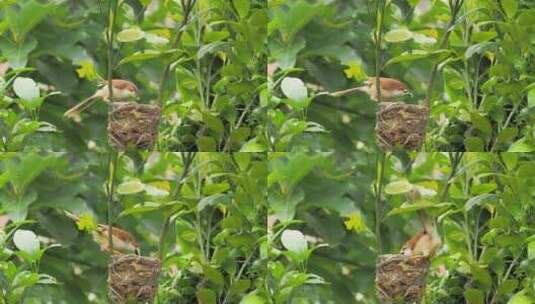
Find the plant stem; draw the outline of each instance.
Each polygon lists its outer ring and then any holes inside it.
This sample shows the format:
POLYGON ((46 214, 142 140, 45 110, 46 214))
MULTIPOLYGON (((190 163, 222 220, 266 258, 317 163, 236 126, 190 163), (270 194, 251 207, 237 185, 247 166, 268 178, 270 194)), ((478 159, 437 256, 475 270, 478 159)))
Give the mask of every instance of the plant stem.
POLYGON ((113 100, 113 89, 112 85, 113 71, 113 43, 115 32, 115 23, 117 15, 118 0, 109 0, 108 5, 108 20, 107 41, 108 45, 107 52, 107 74, 108 90, 110 104, 113 100))
MULTIPOLYGON (((171 197, 177 199, 180 194, 180 191, 183 185, 183 182, 187 176, 191 167, 191 165, 196 154, 192 152, 186 152, 181 154, 182 155, 183 169, 182 173, 177 181, 177 183, 171 197)), ((171 217, 175 214, 171 213, 166 216, 162 229, 160 233, 159 242, 159 259, 162 260, 164 255, 165 243, 165 238, 169 228, 171 217)))
MULTIPOLYGON (((246 267, 249 263, 254 254, 257 249, 256 246, 255 248, 251 253, 246 259, 242 265, 239 271, 235 277, 231 280, 231 283, 233 283, 240 279, 246 267)), ((227 291, 223 301, 222 304, 226 304, 227 302, 228 297, 230 294, 230 289, 227 291)))
MULTIPOLYGON (((451 18, 450 20, 444 29, 444 33, 439 43, 439 49, 443 49, 448 41, 449 35, 451 34, 452 28, 456 21, 459 12, 465 0, 455 0, 450 2, 450 6, 451 18)), ((440 62, 434 63, 434 65, 427 83, 427 89, 426 96, 424 102, 424 107, 427 109, 428 117, 430 113, 430 102, 432 97, 433 87, 440 62)))
POLYGON ((385 168, 387 159, 388 158, 385 152, 379 152, 376 163, 376 170, 377 172, 375 186, 375 194, 376 198, 375 203, 375 232, 377 247, 377 251, 378 255, 382 254, 384 249, 382 236, 381 227, 383 212, 383 203, 381 195, 383 186, 385 168))
POLYGON ((112 254, 113 252, 113 240, 112 235, 113 213, 113 196, 115 189, 115 185, 117 166, 119 156, 117 151, 113 150, 110 153, 108 164, 108 176, 107 199, 107 206, 108 212, 107 216, 108 234, 108 246, 112 254))
MULTIPOLYGON (((183 13, 183 18, 176 31, 177 31, 175 36, 171 44, 171 48, 174 49, 178 48, 184 28, 187 24, 190 18, 191 13, 195 4, 197 0, 181 0, 181 4, 183 13)), ((161 79, 158 93, 157 104, 161 106, 163 102, 163 97, 166 83, 169 77, 171 67, 173 63, 172 61, 165 66, 163 74, 161 79)))
POLYGON ((451 169, 450 173, 445 181, 445 182, 440 198, 441 198, 441 202, 444 202, 447 196, 451 181, 453 179, 457 172, 458 167, 462 158, 464 154, 463 152, 454 152, 449 154, 450 156, 450 161, 451 169))
POLYGON ((375 68, 375 77, 377 96, 377 103, 381 103, 381 95, 380 78, 382 66, 381 49, 382 36, 384 21, 384 14, 386 6, 386 0, 377 0, 376 17, 376 31, 375 36, 376 48, 375 53, 376 57, 375 68))

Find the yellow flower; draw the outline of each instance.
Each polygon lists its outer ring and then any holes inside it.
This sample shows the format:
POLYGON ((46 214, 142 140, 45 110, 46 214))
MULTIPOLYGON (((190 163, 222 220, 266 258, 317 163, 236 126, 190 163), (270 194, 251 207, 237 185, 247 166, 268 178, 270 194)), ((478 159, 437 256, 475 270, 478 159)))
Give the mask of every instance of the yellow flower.
POLYGON ((365 72, 362 67, 361 63, 356 61, 355 61, 348 64, 348 68, 344 70, 345 73, 347 78, 353 78, 358 81, 361 81, 367 79, 367 76, 365 72))
POLYGON ((91 214, 87 213, 85 213, 80 216, 77 222, 77 226, 79 230, 85 230, 90 232, 95 230, 97 227, 96 223, 94 219, 91 214))
POLYGON ((347 230, 353 230, 357 233, 364 232, 368 230, 368 229, 362 217, 361 213, 357 212, 352 212, 354 213, 349 214, 348 219, 344 222, 347 230))
POLYGON ((97 76, 93 63, 89 60, 84 60, 79 63, 80 67, 76 71, 79 77, 81 78, 85 78, 89 80, 94 80, 97 76))

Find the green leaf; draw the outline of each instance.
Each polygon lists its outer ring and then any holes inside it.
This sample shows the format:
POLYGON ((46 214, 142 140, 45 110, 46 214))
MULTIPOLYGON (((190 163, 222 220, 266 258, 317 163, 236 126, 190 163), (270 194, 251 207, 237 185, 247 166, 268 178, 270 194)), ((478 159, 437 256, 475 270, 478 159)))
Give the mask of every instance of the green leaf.
POLYGON ((487 117, 484 116, 476 112, 472 112, 470 116, 473 126, 482 132, 487 136, 491 136, 492 134, 492 127, 490 122, 487 117))
POLYGON ((483 285, 484 287, 489 288, 492 286, 492 279, 487 269, 477 266, 472 266, 471 268, 471 272, 474 279, 483 285))
POLYGON ((208 152, 213 152, 217 151, 217 141, 213 137, 207 136, 201 136, 197 139, 196 144, 197 146, 199 151, 208 152))
POLYGON ((412 51, 402 53, 402 54, 392 58, 384 65, 386 66, 397 63, 412 61, 442 54, 445 54, 451 52, 448 50, 439 50, 431 52, 422 50, 410 50, 412 51))
POLYGON ((117 193, 123 195, 133 194, 138 193, 144 191, 144 185, 141 181, 137 179, 133 179, 122 183, 117 187, 117 193))
POLYGON ((285 229, 281 236, 281 240, 282 244, 286 249, 290 251, 301 255, 305 253, 308 247, 307 242, 303 234, 299 230, 295 230, 285 229))
POLYGON ((245 18, 249 14, 250 8, 251 5, 250 0, 233 0, 233 4, 241 19, 245 18))
POLYGON ((395 29, 386 33, 384 37, 385 41, 394 43, 398 42, 402 42, 413 38, 412 32, 407 29, 395 29))
POLYGON ((494 39, 497 35, 496 31, 479 31, 481 32, 476 32, 472 33, 471 38, 473 42, 479 43, 488 41, 494 39))
POLYGON ((484 151, 485 149, 485 144, 482 139, 478 137, 471 136, 466 138, 465 137, 464 144, 465 146, 467 151, 475 152, 480 151, 484 151))
POLYGON ((472 194, 474 195, 478 195, 486 193, 489 193, 497 189, 497 184, 495 183, 483 183, 481 184, 473 184, 470 189, 472 194))
POLYGON ((511 171, 515 169, 518 163, 518 155, 515 153, 501 153, 500 156, 502 159, 508 170, 511 171))
POLYGON ((138 28, 136 27, 132 27, 134 28, 125 29, 118 33, 116 37, 119 42, 130 42, 139 40, 144 38, 145 37, 145 33, 138 28))
POLYGON ((511 141, 516 137, 518 133, 518 129, 516 128, 509 127, 504 129, 498 134, 496 141, 497 144, 507 143, 507 142, 511 141))
POLYGON ((535 106, 535 88, 528 91, 528 107, 530 107, 530 108, 535 106))
POLYGON ((5 9, 5 16, 9 23, 9 26, 16 42, 20 43, 20 42, 24 41, 24 37, 44 19, 49 14, 55 9, 55 4, 42 4, 34 0, 28 0, 24 1, 18 1, 19 10, 18 10, 11 6, 5 9))
POLYGON ((264 304, 266 303, 263 299, 258 296, 254 294, 249 294, 242 299, 239 304, 264 304))
POLYGON ((33 79, 29 78, 22 77, 18 77, 14 80, 13 85, 13 89, 15 93, 16 93, 18 97, 27 100, 32 100, 38 98, 40 95, 39 89, 37 85, 33 79))
POLYGON ((216 304, 217 302, 216 300, 217 296, 216 292, 211 289, 204 288, 200 288, 197 292, 197 299, 199 304, 216 304))
POLYGON ((229 199, 228 195, 224 194, 215 194, 217 195, 213 195, 206 197, 202 198, 199 202, 197 206, 197 211, 200 212, 205 208, 208 206, 212 206, 222 201, 228 201, 229 199))
POLYGON ((502 0, 501 3, 502 6, 508 18, 514 18, 517 12, 518 8, 518 4, 517 0, 502 0))
POLYGON ((487 51, 492 49, 496 45, 492 42, 482 42, 484 43, 480 43, 472 45, 466 50, 465 55, 465 59, 467 60, 471 58, 474 54, 482 54, 487 51))
POLYGON ((466 290, 464 294, 468 304, 484 304, 484 293, 483 291, 479 289, 470 288, 466 290))
POLYGON ((143 50, 145 51, 140 51, 132 53, 132 54, 125 57, 119 61, 118 65, 119 65, 131 62, 136 62, 148 60, 153 59, 160 57, 164 55, 175 53, 178 51, 174 50, 165 51, 147 50, 143 50))
POLYGON ((202 114, 203 120, 203 121, 209 129, 218 134, 218 135, 222 135, 224 132, 224 127, 223 123, 220 118, 210 113, 206 112, 202 114))
POLYGON ((509 148, 507 152, 531 152, 535 151, 535 147, 525 142, 525 138, 522 138, 512 144, 509 148))
POLYGON ((535 303, 535 299, 526 295, 524 291, 520 291, 511 298, 507 303, 508 304, 531 304, 535 303))
POLYGON ((307 98, 308 94, 307 89, 304 83, 301 79, 290 77, 285 77, 282 81, 281 85, 281 89, 285 96, 290 99, 299 101, 307 98))
POLYGON ((535 259, 535 240, 534 240, 528 243, 528 259, 533 260, 531 259, 535 259))
POLYGON ((27 39, 22 43, 17 45, 7 39, 2 37, 0 40, 0 50, 3 56, 5 56, 9 63, 11 67, 15 69, 22 68, 26 67, 29 53, 34 50, 37 46, 37 40, 33 38, 27 39))
POLYGON ((407 193, 413 188, 413 185, 409 183, 406 179, 402 179, 402 180, 395 181, 390 183, 386 185, 384 189, 385 193, 391 195, 395 195, 407 193))
POLYGON ((256 143, 256 139, 252 139, 246 143, 241 147, 239 152, 245 152, 249 153, 254 152, 264 152, 268 149, 264 145, 257 142, 256 143))
POLYGON ((229 291, 230 295, 238 295, 246 291, 250 288, 251 284, 251 280, 245 279, 240 279, 232 284, 229 291))
POLYGON ((387 216, 391 216, 406 213, 410 213, 419 210, 431 208, 444 208, 452 206, 452 204, 450 203, 435 203, 428 201, 423 200, 425 201, 419 201, 416 203, 403 203, 400 207, 394 208, 387 214, 387 216))
POLYGON ((36 235, 33 231, 19 229, 14 233, 13 237, 13 241, 15 245, 18 249, 31 255, 35 255, 39 251, 40 247, 39 241, 36 235))
POLYGON ((494 200, 496 199, 496 195, 494 194, 480 194, 482 195, 478 195, 471 198, 465 203, 465 209, 466 211, 470 211, 473 207, 477 205, 478 206, 490 200, 494 200))
POLYGON ((203 268, 203 272, 206 278, 207 279, 212 283, 216 285, 219 289, 223 288, 225 284, 224 278, 220 271, 213 267, 209 265, 204 265, 203 268))

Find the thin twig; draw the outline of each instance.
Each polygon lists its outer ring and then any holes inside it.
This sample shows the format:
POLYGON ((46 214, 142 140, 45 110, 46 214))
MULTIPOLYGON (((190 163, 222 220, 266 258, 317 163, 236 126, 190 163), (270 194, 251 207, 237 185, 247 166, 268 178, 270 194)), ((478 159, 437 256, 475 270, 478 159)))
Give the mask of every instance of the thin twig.
POLYGON ((107 206, 108 212, 107 217, 108 231, 108 246, 111 253, 113 253, 113 240, 112 236, 113 214, 113 197, 115 190, 116 175, 117 169, 118 160, 119 156, 117 151, 113 150, 110 153, 108 164, 108 174, 109 174, 108 178, 107 201, 107 206))
MULTIPOLYGON (((443 49, 445 47, 454 25, 457 19, 458 14, 465 0, 454 0, 456 2, 450 1, 450 6, 451 18, 444 29, 444 33, 439 43, 439 49, 443 49)), ((434 65, 427 83, 427 90, 424 105, 427 110, 428 116, 430 113, 430 101, 432 97, 433 87, 440 62, 434 63, 434 65)))
MULTIPOLYGON (((174 49, 178 48, 184 28, 188 23, 191 13, 196 2, 196 0, 181 0, 181 2, 183 13, 183 18, 181 22, 177 28, 177 32, 171 44, 171 48, 174 49)), ((161 79, 158 93, 157 104, 161 106, 163 103, 163 95, 167 81, 169 77, 171 67, 173 63, 172 61, 165 66, 163 74, 161 79)))
MULTIPOLYGON (((174 190, 171 195, 172 198, 177 199, 181 189, 183 185, 183 182, 187 176, 191 167, 195 153, 191 152, 182 153, 183 170, 182 173, 178 179, 174 190)), ((175 214, 171 213, 165 218, 162 229, 160 233, 159 242, 159 259, 163 260, 165 245, 164 247, 165 242, 165 238, 169 228, 171 218, 175 214)))
POLYGON ((381 93, 380 78, 382 66, 381 49, 382 36, 384 21, 384 15, 386 4, 386 0, 377 0, 376 19, 376 32, 375 36, 376 40, 376 48, 375 53, 376 57, 375 68, 376 72, 375 75, 377 102, 379 105, 381 102, 381 93))
POLYGON ((377 171, 375 185, 375 194, 376 198, 375 203, 375 232, 377 247, 377 251, 378 255, 382 254, 384 249, 382 235, 382 224, 383 210, 384 208, 382 198, 382 191, 384 179, 384 175, 387 158, 386 152, 379 152, 376 163, 376 169, 377 171))

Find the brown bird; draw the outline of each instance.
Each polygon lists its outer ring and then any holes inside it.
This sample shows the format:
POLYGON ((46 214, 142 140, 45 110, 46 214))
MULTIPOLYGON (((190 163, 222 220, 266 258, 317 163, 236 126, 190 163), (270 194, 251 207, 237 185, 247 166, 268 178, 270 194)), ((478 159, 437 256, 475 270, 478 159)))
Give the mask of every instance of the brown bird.
MULTIPOLYGON (((131 234, 127 231, 116 227, 112 227, 113 254, 128 254, 135 253, 139 255, 139 251, 140 245, 131 234)), ((92 235, 94 240, 98 243, 100 247, 103 252, 110 253, 111 251, 109 247, 108 235, 109 227, 108 225, 101 224, 97 224, 96 229, 92 231, 92 235)), ((69 212, 64 212, 68 217, 78 222, 80 218, 77 216, 69 212)))
MULTIPOLYGON (((394 101, 399 98, 406 95, 411 95, 411 94, 407 85, 397 79, 381 77, 379 80, 380 81, 381 95, 381 100, 387 102, 394 101)), ((363 86, 335 92, 330 94, 330 96, 337 97, 343 96, 358 91, 364 92, 368 94, 372 100, 376 101, 378 100, 377 96, 376 81, 376 77, 370 77, 365 81, 363 86)))
MULTIPOLYGON (((99 89, 91 96, 87 98, 65 112, 64 116, 72 119, 76 121, 80 121, 80 113, 91 106, 94 102, 100 99, 106 102, 110 102, 108 84, 109 83, 105 82, 100 89, 99 89)), ((137 98, 139 91, 136 85, 132 82, 127 80, 119 79, 112 79, 113 95, 113 99, 118 101, 131 100, 137 98)))
POLYGON ((436 224, 426 215, 421 210, 419 213, 423 225, 423 229, 419 232, 412 238, 403 245, 400 252, 401 255, 421 255, 427 257, 431 257, 435 255, 438 250, 442 245, 442 242, 440 236, 437 231, 436 224))

